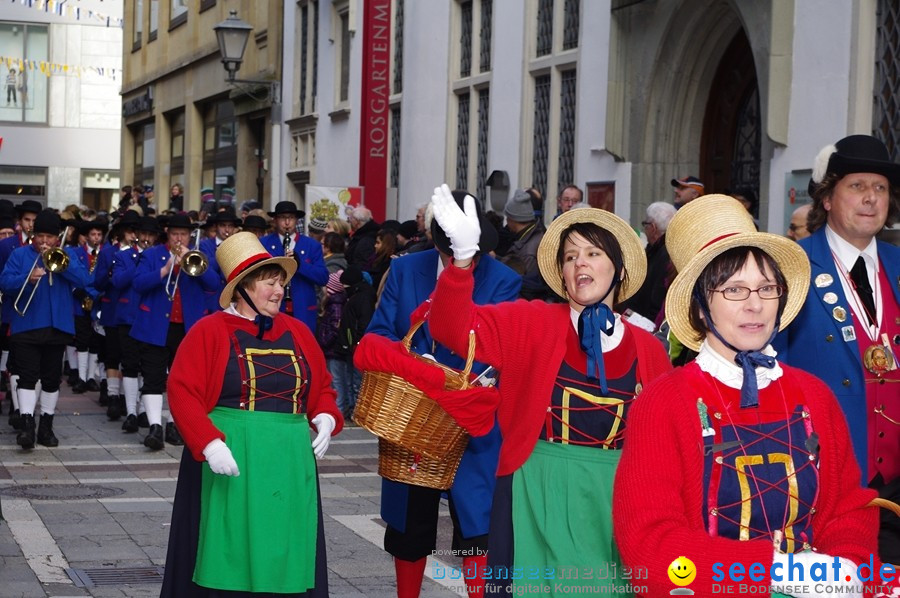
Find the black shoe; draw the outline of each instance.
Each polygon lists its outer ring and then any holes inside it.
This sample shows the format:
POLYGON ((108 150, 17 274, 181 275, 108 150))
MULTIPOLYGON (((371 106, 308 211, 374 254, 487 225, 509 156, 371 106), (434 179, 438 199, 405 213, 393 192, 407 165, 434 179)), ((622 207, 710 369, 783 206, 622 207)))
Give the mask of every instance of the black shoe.
POLYGON ((77 378, 74 384, 71 385, 71 389, 72 393, 77 394, 83 394, 86 390, 86 383, 79 378, 77 378))
POLYGON ((35 442, 35 425, 34 416, 30 414, 23 414, 21 417, 22 428, 17 437, 17 442, 22 449, 33 449, 35 442))
POLYGON ((109 401, 108 388, 107 380, 103 379, 100 384, 100 389, 99 402, 100 406, 107 406, 109 401))
POLYGON ((142 412, 137 416, 138 425, 142 428, 149 428, 149 422, 147 417, 146 412, 142 412))
POLYGON ((90 378, 85 384, 86 390, 90 392, 96 392, 100 391, 100 387, 94 379, 90 378))
POLYGON ((153 424, 150 428, 148 433, 143 442, 144 446, 155 451, 162 450, 164 447, 164 439, 162 426, 159 424, 153 424))
POLYGON ((128 433, 136 433, 139 429, 136 416, 133 414, 128 414, 122 426, 122 430, 128 433))
POLYGON ((9 416, 8 423, 13 429, 18 431, 23 429, 22 419, 18 408, 11 411, 9 416))
POLYGON ((41 414, 37 432, 37 443, 49 447, 57 447, 59 443, 57 438, 54 433, 52 428, 54 415, 41 414))
POLYGON ((121 407, 124 402, 124 398, 120 401, 118 396, 116 399, 111 398, 108 402, 106 414, 109 421, 116 421, 123 415, 125 410, 121 407))
POLYGON ((175 422, 167 422, 165 430, 165 441, 170 444, 176 446, 180 446, 184 445, 184 442, 174 423, 175 422))
POLYGON ((73 369, 68 372, 67 382, 70 387, 73 387, 80 379, 80 378, 76 369, 73 369))

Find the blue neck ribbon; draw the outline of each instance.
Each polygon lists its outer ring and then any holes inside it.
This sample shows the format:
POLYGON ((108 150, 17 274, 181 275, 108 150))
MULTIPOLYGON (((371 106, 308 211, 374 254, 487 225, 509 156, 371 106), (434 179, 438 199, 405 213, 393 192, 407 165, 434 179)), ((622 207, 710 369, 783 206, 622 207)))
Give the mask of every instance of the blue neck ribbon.
POLYGON ((254 321, 258 328, 257 339, 262 339, 264 333, 273 327, 273 318, 262 314, 260 312, 252 301, 244 288, 238 286, 237 291, 245 301, 257 314, 254 321))
POLYGON ((605 371, 600 334, 612 335, 615 322, 614 315, 611 309, 601 301, 595 304, 585 307, 579 316, 578 325, 578 333, 581 347, 587 356, 587 375, 589 379, 596 379, 599 383, 601 390, 604 394, 608 394, 608 386, 605 371))

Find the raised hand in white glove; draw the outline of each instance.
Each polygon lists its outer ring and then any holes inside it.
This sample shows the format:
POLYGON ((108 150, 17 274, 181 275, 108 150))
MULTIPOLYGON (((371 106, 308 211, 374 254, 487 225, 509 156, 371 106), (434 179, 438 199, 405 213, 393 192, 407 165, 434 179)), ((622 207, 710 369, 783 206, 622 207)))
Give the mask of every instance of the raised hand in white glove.
POLYGON ((841 557, 835 557, 825 554, 808 551, 790 554, 781 553, 776 551, 774 555, 774 563, 780 563, 781 582, 772 581, 772 585, 777 589, 780 585, 791 591, 790 595, 796 598, 829 598, 838 596, 848 598, 862 598, 862 594, 854 590, 860 587, 861 583, 857 578, 857 568, 854 563, 841 557), (810 579, 813 564, 822 564, 817 570, 823 570, 827 576, 828 581, 817 584, 810 579), (803 581, 799 581, 795 566, 793 571, 789 565, 793 563, 801 563, 803 570, 803 581), (836 558, 839 562, 840 570, 837 576, 837 581, 833 581, 835 574, 833 565, 836 558), (809 592, 799 592, 799 588, 806 588, 809 592), (850 576, 851 581, 845 582, 847 576, 850 576), (824 592, 828 588, 831 592, 824 592), (793 577, 788 581, 789 575, 793 577))
POLYGON ((316 437, 312 442, 313 451, 316 457, 320 459, 325 455, 329 447, 331 435, 336 426, 335 420, 333 416, 325 412, 314 417, 311 421, 315 426, 318 432, 316 437))
POLYGON ((469 260, 477 253, 481 230, 474 197, 467 195, 464 199, 464 210, 460 209, 453 197, 452 192, 445 183, 435 189, 432 198, 432 205, 434 217, 450 241, 454 259, 459 260, 469 260))
POLYGON ((225 443, 220 439, 214 439, 203 449, 203 453, 213 473, 230 476, 239 476, 240 473, 231 451, 225 443))

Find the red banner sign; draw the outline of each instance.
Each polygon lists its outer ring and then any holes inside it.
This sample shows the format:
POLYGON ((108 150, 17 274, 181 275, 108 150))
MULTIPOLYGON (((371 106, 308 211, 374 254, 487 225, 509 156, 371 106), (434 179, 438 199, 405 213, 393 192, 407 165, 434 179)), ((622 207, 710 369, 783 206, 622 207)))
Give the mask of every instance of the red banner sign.
POLYGON ((365 205, 372 211, 374 220, 381 221, 386 218, 386 201, 388 158, 390 74, 391 0, 364 0, 361 127, 360 132, 360 167, 359 182, 365 189, 365 205))

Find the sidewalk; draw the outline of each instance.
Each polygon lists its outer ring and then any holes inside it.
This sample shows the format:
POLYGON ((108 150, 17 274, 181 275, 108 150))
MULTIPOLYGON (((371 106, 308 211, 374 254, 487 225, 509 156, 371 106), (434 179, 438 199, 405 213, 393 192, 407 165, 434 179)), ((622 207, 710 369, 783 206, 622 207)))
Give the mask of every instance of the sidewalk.
MULTIPOLYGON (((15 433, 7 424, 6 402, 0 421, 0 500, 4 521, 0 521, 0 597, 13 598, 89 596, 108 597, 158 597, 165 558, 170 517, 182 447, 166 446, 165 451, 151 452, 141 444, 145 429, 134 435, 121 432, 121 422, 108 422, 95 394, 73 395, 64 383, 54 426, 61 445, 53 450, 40 446, 24 452, 15 443, 15 433), (82 585, 99 582, 82 588, 71 579, 74 574, 82 585)), ((392 598, 396 596, 392 560, 382 549, 383 527, 379 512, 381 478, 377 474, 377 440, 359 427, 350 427, 333 440, 327 457, 319 462, 331 597, 392 598)), ((444 558, 430 562, 425 575, 443 577, 437 581, 425 579, 422 598, 465 596, 462 584, 441 573, 441 567, 459 567, 459 559, 444 558)), ((440 520, 438 550, 450 549, 450 517, 444 506, 440 520)))

